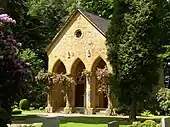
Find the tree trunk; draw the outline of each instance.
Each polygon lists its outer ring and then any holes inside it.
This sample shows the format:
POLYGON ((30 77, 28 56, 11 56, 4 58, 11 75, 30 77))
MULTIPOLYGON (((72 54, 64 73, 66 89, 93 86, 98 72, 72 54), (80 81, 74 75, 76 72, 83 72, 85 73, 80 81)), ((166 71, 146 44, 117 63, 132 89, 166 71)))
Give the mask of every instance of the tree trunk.
POLYGON ((130 108, 129 120, 131 123, 135 121, 136 121, 136 114, 137 114, 136 110, 137 106, 136 99, 132 99, 131 103, 130 108))

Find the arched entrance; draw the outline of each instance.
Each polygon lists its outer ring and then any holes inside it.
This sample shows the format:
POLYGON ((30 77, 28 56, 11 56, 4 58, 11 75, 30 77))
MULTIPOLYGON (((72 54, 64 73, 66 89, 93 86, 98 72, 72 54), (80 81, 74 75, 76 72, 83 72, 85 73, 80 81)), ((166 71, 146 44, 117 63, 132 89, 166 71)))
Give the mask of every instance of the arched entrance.
MULTIPOLYGON (((61 86, 60 84, 55 84, 52 94, 53 94, 52 97, 53 95, 53 100, 57 100, 55 101, 55 105, 57 105, 57 107, 65 107, 66 103, 65 102, 64 95, 62 91, 61 86)), ((53 72, 59 74, 66 74, 66 69, 64 63, 60 60, 58 60, 54 66, 53 68, 53 72)))
POLYGON ((74 89, 75 93, 74 104, 75 107, 84 107, 85 103, 85 90, 86 86, 85 83, 85 79, 86 78, 82 77, 82 73, 85 68, 85 66, 83 62, 79 59, 77 59, 74 63, 72 67, 71 73, 74 77, 74 81, 75 80, 77 85, 76 85, 74 89))
POLYGON ((97 87, 98 83, 97 85, 97 79, 95 75, 96 75, 96 72, 97 68, 103 69, 106 65, 105 61, 100 57, 98 57, 93 64, 92 69, 93 76, 92 79, 92 85, 93 83, 92 89, 93 99, 94 97, 96 101, 95 102, 94 104, 93 102, 93 107, 98 108, 107 108, 108 104, 108 100, 106 94, 104 94, 98 91, 97 87))

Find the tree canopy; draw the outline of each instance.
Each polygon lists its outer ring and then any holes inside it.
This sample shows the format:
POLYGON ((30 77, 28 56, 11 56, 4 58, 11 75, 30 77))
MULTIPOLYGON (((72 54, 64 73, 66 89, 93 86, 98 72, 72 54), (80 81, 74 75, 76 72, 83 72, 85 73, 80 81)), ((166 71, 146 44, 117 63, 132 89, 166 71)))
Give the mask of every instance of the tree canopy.
POLYGON ((114 0, 114 11, 110 26, 108 30, 107 36, 108 58, 113 68, 113 73, 115 80, 112 82, 113 92, 121 103, 128 105, 130 109, 130 120, 132 121, 136 120, 136 109, 137 103, 142 102, 147 97, 149 92, 151 92, 153 87, 155 87, 158 83, 158 73, 160 66, 160 61, 157 56, 160 52, 162 40, 163 31, 163 27, 162 23, 163 23, 165 5, 168 4, 166 1, 160 0, 114 0))

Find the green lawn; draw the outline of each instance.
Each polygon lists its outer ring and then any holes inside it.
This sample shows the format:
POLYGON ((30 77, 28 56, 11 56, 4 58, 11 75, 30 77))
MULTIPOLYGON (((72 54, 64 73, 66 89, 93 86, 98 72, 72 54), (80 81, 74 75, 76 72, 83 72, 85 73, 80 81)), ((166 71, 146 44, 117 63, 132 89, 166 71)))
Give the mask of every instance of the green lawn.
MULTIPOLYGON (((126 126, 127 127, 127 126, 129 123, 128 124, 128 119, 123 118, 122 120, 122 118, 118 118, 104 117, 67 117, 60 120, 61 127, 107 127, 107 123, 113 121, 117 123, 118 124, 122 125, 126 125, 126 126)), ((125 127, 125 126, 121 126, 121 127, 125 127)))
MULTIPOLYGON (((111 121, 114 121, 118 123, 119 125, 120 123, 120 127, 128 127, 128 123, 129 124, 127 120, 128 119, 116 118, 112 118, 108 117, 110 118, 104 117, 66 117, 61 119, 60 120, 60 127, 107 127, 107 123, 111 121)), ((37 127, 41 127, 39 123, 38 125, 35 126, 37 127)))
MULTIPOLYGON (((128 123, 128 118, 122 117, 97 117, 89 116, 91 117, 83 116, 75 116, 73 117, 62 117, 60 120, 60 127, 107 127, 107 123, 112 121, 116 122, 117 125, 119 125, 119 127, 126 127, 130 126, 130 123, 128 123)), ((33 114, 35 113, 42 112, 37 110, 38 111, 31 111, 31 114, 30 111, 25 111, 20 115, 18 115, 14 116, 14 120, 25 121, 23 122, 27 121, 29 125, 29 121, 30 123, 31 119, 36 120, 42 120, 42 114, 33 114)), ((138 119, 138 121, 145 121, 147 119, 151 119, 157 121, 159 123, 161 118, 166 116, 155 116, 153 117, 137 117, 138 119)), ((38 127, 40 127, 40 124, 39 124, 35 126, 38 127)), ((38 121, 36 122, 36 121, 34 122, 39 123, 38 121)))

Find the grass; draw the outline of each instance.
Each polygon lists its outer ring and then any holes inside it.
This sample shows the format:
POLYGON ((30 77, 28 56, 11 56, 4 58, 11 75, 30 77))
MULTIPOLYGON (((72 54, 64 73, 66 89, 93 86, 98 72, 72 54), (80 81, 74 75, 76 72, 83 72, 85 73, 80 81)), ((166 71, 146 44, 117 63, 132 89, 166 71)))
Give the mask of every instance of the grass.
MULTIPOLYGON (((122 118, 118 118, 104 117, 67 117, 60 120, 61 127, 107 127, 107 123, 113 121, 123 125, 123 124, 127 126, 129 123, 128 124, 128 119, 123 118, 122 120, 122 118)), ((120 127, 124 127, 126 126, 122 126, 120 127)))
MULTIPOLYGON (((107 123, 112 121, 116 122, 117 125, 121 125, 118 127, 126 127, 130 126, 130 123, 128 122, 128 118, 122 117, 97 117, 93 116, 89 117, 85 116, 73 116, 71 117, 62 117, 60 120, 60 127, 107 127, 107 123)), ((32 120, 37 123, 41 123, 42 121, 42 116, 44 116, 40 113, 42 113, 45 111, 36 110, 33 110, 29 111, 23 111, 22 114, 18 115, 14 115, 13 119, 16 121, 19 120, 17 121, 29 122, 26 124, 31 124, 32 120), (39 112, 40 114, 38 114, 39 112)), ((150 119, 154 120, 159 123, 161 119, 162 118, 166 116, 160 116, 148 117, 144 117, 138 116, 138 121, 144 122, 143 121, 147 120, 145 119, 150 119)), ((41 124, 38 124, 34 127, 41 127, 41 124)))
MULTIPOLYGON (((128 127, 127 123, 128 124, 129 124, 127 119, 118 118, 104 117, 64 117, 60 119, 60 127, 106 127, 108 126, 107 123, 113 121, 117 122, 119 124, 123 124, 119 127, 128 127)), ((34 127, 41 127, 41 124, 38 124, 34 127)))

